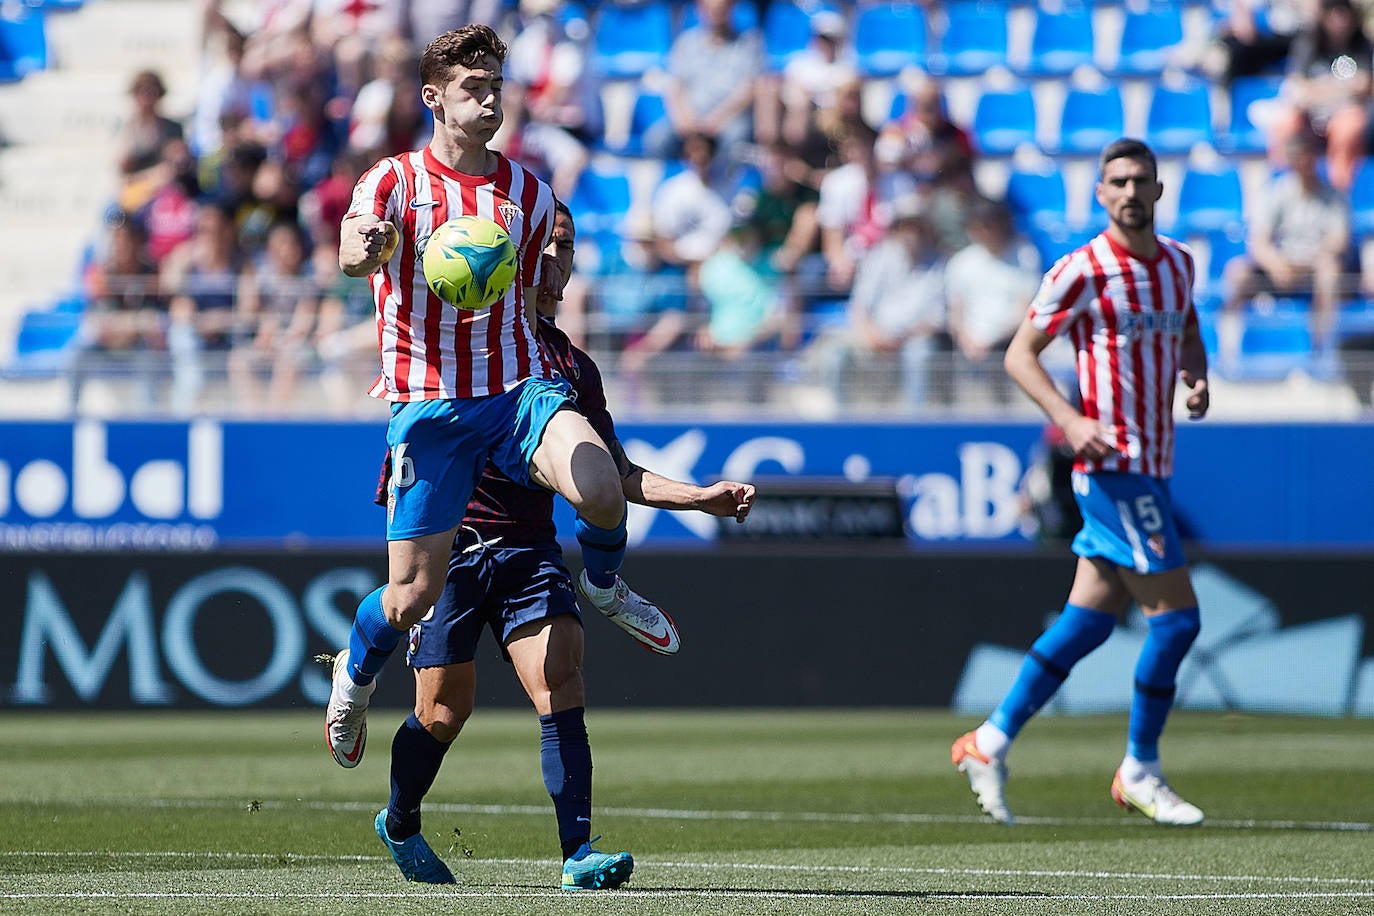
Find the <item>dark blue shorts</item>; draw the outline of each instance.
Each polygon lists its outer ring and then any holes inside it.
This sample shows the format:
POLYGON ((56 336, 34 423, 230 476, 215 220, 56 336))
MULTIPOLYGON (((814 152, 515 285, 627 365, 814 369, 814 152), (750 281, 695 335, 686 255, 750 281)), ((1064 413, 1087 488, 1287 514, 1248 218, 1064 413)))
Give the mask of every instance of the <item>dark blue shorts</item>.
POLYGON ((512 631, 525 624, 568 613, 581 620, 570 574, 562 562, 562 550, 555 544, 537 547, 505 547, 499 543, 483 545, 469 529, 461 530, 458 543, 461 550, 451 557, 444 593, 429 614, 410 630, 407 661, 412 668, 433 667, 472 661, 484 628, 489 628, 503 647, 512 631))

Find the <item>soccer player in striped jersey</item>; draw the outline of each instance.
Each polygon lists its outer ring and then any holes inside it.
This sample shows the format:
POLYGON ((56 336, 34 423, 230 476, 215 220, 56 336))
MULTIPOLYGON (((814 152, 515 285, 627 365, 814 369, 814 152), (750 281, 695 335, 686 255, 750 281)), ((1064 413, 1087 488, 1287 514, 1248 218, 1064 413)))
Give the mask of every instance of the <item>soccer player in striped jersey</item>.
POLYGON ((502 68, 507 46, 489 26, 470 25, 440 35, 425 48, 419 65, 422 99, 434 115, 433 138, 424 149, 380 160, 361 177, 341 226, 339 265, 350 276, 369 278, 375 302, 382 371, 370 394, 392 402, 387 438, 395 469, 387 513, 389 582, 364 598, 357 609, 348 647, 338 655, 326 717, 326 742, 339 765, 356 767, 365 748, 367 706, 377 674, 405 634, 438 600, 444 588, 450 549, 476 482, 488 459, 514 481, 561 493, 577 511, 576 533, 585 563, 578 585, 593 606, 622 623, 635 622, 659 633, 664 618, 660 610, 631 591, 617 575, 625 553, 625 499, 615 461, 591 425, 574 407, 569 382, 556 374, 534 335, 534 309, 554 220, 553 191, 530 172, 487 147, 502 122, 502 68), (429 292, 422 270, 423 247, 435 228, 459 214, 493 219, 508 232, 518 251, 517 277, 505 296, 484 310, 459 312, 429 292))
POLYGON ((1202 418, 1209 407, 1207 360, 1192 299, 1195 260, 1186 246, 1154 233, 1154 209, 1162 191, 1152 150, 1140 141, 1122 138, 1102 151, 1096 195, 1108 214, 1109 228, 1050 269, 1004 357, 1008 373, 1062 431, 1077 455, 1072 486, 1085 521, 1073 544, 1078 566, 1063 612, 1032 646, 1011 689, 991 716, 977 729, 960 737, 952 746, 952 762, 966 775, 983 811, 1002 824, 1014 821, 1005 799, 1006 754, 1023 725, 1051 698, 1074 664, 1104 642, 1134 600, 1148 623, 1148 634, 1137 661, 1126 754, 1112 781, 1111 795, 1118 804, 1167 825, 1200 824, 1204 813, 1172 791, 1161 770, 1158 742, 1174 697, 1177 669, 1200 629, 1199 612, 1172 511, 1168 483, 1173 467, 1173 405, 1177 379, 1190 389, 1185 402, 1190 418, 1202 418), (1060 393, 1039 359, 1053 339, 1064 334, 1076 348, 1079 407, 1060 393))
MULTIPOLYGON (((446 586, 433 611, 411 629, 407 657, 416 677, 416 710, 399 727, 392 742, 389 804, 376 817, 375 828, 408 880, 450 884, 454 876, 421 835, 421 805, 449 749, 473 710, 476 678, 475 650, 484 629, 491 628, 539 716, 541 771, 554 807, 564 865, 562 885, 566 890, 615 888, 629 878, 634 864, 629 852, 605 853, 591 847, 592 758, 584 719, 583 631, 570 576, 562 562, 553 521, 553 493, 521 486, 488 462, 451 549, 446 586)), ((633 502, 673 510, 695 510, 743 521, 752 506, 754 486, 723 480, 705 487, 664 478, 629 461, 616 435, 597 365, 555 325, 556 295, 541 291, 536 335, 561 375, 573 383, 579 408, 615 455, 625 494, 633 502)), ((569 276, 574 240, 572 215, 559 202, 553 238, 562 279, 569 276)), ((388 487, 379 485, 378 502, 386 504, 388 487)), ((381 476, 385 485, 391 476, 390 461, 381 476)), ((671 628, 662 636, 677 640, 671 628)))

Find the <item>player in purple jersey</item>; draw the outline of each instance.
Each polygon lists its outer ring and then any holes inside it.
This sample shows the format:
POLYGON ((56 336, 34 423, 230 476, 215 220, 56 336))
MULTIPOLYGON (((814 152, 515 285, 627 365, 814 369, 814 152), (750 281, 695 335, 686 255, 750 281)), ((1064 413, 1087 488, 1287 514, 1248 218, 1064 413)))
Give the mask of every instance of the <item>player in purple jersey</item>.
MULTIPOLYGON (((603 853, 591 847, 591 755, 584 721, 583 630, 570 574, 563 564, 553 521, 553 493, 516 484, 489 463, 482 475, 452 548, 446 585, 432 612, 411 628, 407 658, 416 676, 416 711, 398 728, 392 745, 390 802, 377 816, 374 828, 409 881, 453 883, 453 875, 421 835, 421 802, 436 777, 443 758, 473 710, 475 688, 474 650, 484 628, 492 629, 540 718, 542 775, 554 805, 563 860, 562 888, 569 890, 615 888, 628 880, 634 865, 629 852, 603 853)), ((729 480, 702 487, 661 477, 630 462, 616 436, 598 369, 553 323, 556 296, 546 294, 539 299, 538 340, 559 373, 571 382, 579 408, 606 443, 617 464, 628 501, 668 509, 694 509, 743 522, 753 504, 754 486, 729 480)), ((677 650, 678 634, 666 616, 660 629, 621 625, 649 648, 666 654, 677 650)), ((567 277, 573 251, 572 215, 559 203, 553 237, 562 276, 567 277)), ((386 465, 379 486, 378 501, 383 503, 391 467, 386 465)))
POLYGON ((1169 475, 1172 469, 1174 393, 1179 379, 1190 389, 1184 403, 1192 420, 1208 411, 1207 358, 1191 297, 1192 259, 1185 246, 1155 233, 1154 211, 1162 192, 1153 151, 1139 140, 1121 139, 1102 151, 1096 195, 1109 217, 1108 229, 1052 267, 1005 354, 1005 370, 1063 432, 1077 456, 1071 485, 1084 522, 1071 547, 1079 560, 1064 610, 1030 648, 1015 681, 986 722, 953 742, 951 760, 968 780, 982 810, 1001 824, 1014 822, 1005 798, 1006 755, 1021 729, 1054 694, 1076 664, 1109 638, 1117 620, 1135 603, 1149 628, 1136 663, 1126 752, 1109 789, 1114 802, 1165 825, 1184 826, 1202 823, 1204 812, 1175 793, 1162 773, 1158 743, 1174 698, 1179 667, 1200 630, 1200 614, 1170 500, 1169 475), (1058 334, 1065 334, 1077 349, 1078 395, 1074 401, 1062 395, 1040 360, 1043 352, 1058 334))

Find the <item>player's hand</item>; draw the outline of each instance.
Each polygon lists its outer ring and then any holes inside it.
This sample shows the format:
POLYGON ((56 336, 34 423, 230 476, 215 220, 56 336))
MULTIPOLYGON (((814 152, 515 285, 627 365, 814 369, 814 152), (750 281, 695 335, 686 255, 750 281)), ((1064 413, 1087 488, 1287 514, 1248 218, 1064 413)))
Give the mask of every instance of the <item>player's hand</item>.
POLYGON ((1119 453, 1107 430, 1095 420, 1081 415, 1063 429, 1066 440, 1074 450, 1075 454, 1091 460, 1101 459, 1119 453))
POLYGON ((549 253, 542 254, 541 282, 539 288, 539 299, 541 303, 561 301, 568 277, 564 276, 561 264, 557 256, 549 253))
POLYGON ((742 524, 752 508, 756 488, 750 484, 731 481, 720 481, 704 489, 697 506, 700 511, 719 517, 733 517, 742 524))
POLYGON ((380 221, 376 223, 360 227, 358 231, 362 239, 367 260, 377 259, 379 262, 389 260, 394 253, 400 239, 400 233, 394 224, 388 221, 380 221))
POLYGON ((1208 381, 1206 377, 1198 377, 1186 369, 1181 371, 1180 375, 1183 382, 1191 391, 1185 403, 1188 410, 1190 419, 1201 419, 1208 411, 1210 404, 1208 381))

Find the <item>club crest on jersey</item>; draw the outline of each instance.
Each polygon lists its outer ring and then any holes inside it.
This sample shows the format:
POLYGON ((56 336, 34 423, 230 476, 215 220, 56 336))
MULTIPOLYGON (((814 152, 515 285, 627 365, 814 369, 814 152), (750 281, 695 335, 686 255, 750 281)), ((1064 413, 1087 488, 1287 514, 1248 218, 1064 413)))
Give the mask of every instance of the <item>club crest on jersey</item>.
POLYGON ((524 215, 522 210, 512 201, 503 201, 497 208, 504 222, 506 228, 510 233, 512 227, 516 226, 524 221, 524 215))

